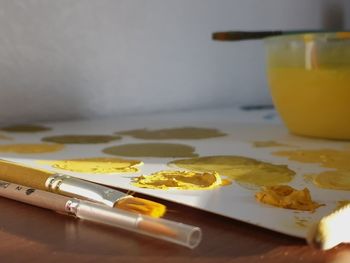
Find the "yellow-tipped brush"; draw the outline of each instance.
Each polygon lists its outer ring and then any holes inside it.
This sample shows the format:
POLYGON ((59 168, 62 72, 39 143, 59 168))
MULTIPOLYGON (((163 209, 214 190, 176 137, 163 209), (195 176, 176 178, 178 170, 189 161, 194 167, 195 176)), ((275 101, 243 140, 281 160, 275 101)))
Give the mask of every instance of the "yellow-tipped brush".
POLYGON ((0 160, 0 179, 9 182, 19 184, 38 189, 52 192, 66 196, 89 200, 128 211, 155 217, 162 217, 166 211, 166 207, 159 203, 144 199, 131 196, 111 188, 66 175, 53 173, 48 171, 37 169, 21 165, 16 163, 3 160, 0 160))
POLYGON ((349 228, 350 220, 350 203, 338 209, 329 215, 324 217, 317 223, 311 227, 309 233, 307 237, 307 242, 312 245, 320 249, 325 250, 331 249, 339 244, 344 243, 350 243, 350 226, 349 228))

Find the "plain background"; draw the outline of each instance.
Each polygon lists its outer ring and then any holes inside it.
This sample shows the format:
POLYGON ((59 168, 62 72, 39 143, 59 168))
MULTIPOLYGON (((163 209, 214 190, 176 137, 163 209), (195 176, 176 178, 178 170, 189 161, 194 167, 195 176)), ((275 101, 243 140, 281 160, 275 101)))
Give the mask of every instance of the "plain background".
POLYGON ((245 104, 271 104, 265 76, 263 41, 253 41, 234 43, 213 42, 210 33, 221 30, 312 29, 349 27, 350 1, 346 0, 175 0, 59 0, 0 0, 0 123, 7 123, 70 119, 170 111, 226 107, 245 104))

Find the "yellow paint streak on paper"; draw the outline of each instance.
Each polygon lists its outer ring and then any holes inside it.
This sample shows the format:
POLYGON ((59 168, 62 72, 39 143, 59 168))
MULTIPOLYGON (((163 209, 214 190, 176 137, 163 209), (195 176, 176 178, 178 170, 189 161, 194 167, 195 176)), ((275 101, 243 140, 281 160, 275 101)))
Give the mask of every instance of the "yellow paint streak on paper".
POLYGON ((287 146, 289 145, 284 144, 274 141, 255 141, 254 143, 253 141, 253 146, 257 148, 274 147, 280 147, 287 146))
POLYGON ((205 172, 217 172, 222 176, 226 176, 231 179, 244 184, 260 186, 267 186, 288 183, 293 179, 295 172, 291 170, 285 165, 277 165, 256 160, 251 158, 240 156, 207 156, 205 157, 201 157, 189 159, 176 160, 169 163, 170 166, 174 166, 194 171, 205 172))
POLYGON ((169 189, 194 190, 206 190, 215 188, 220 186, 222 182, 220 177, 217 173, 213 172, 208 172, 200 173, 202 172, 182 171, 167 170, 165 171, 160 171, 147 176, 143 175, 135 178, 132 184, 135 186, 143 188, 158 189, 166 190, 169 189))
POLYGON ((52 128, 39 125, 31 124, 17 124, 19 125, 14 125, 3 127, 2 126, 1 130, 8 132, 29 133, 33 133, 47 131, 52 130, 50 129, 52 128))
POLYGON ((12 144, 0 145, 0 152, 5 153, 27 154, 37 154, 55 152, 62 150, 64 147, 64 145, 58 144, 52 144, 40 143, 38 144, 12 144))
POLYGON ((186 145, 182 144, 158 143, 141 143, 139 144, 127 144, 106 148, 102 151, 107 154, 120 156, 133 157, 158 157, 165 158, 186 157, 193 157, 198 155, 194 153, 195 149, 191 146, 186 145))
POLYGON ((272 154, 279 156, 286 156, 291 160, 298 161, 304 163, 318 163, 323 167, 336 169, 337 170, 326 171, 316 174, 309 174, 304 176, 304 178, 309 179, 317 186, 321 188, 337 190, 350 190, 350 151, 343 150, 323 149, 317 150, 305 150, 283 151, 275 152, 272 154))
POLYGON ((179 128, 173 128, 154 130, 142 129, 138 129, 125 131, 117 132, 117 134, 124 135, 128 135, 138 139, 153 140, 176 139, 205 139, 209 138, 225 136, 226 134, 221 132, 216 129, 207 128, 185 127, 181 127, 179 128))
POLYGON ((313 212, 319 207, 323 204, 319 204, 311 199, 310 191, 306 187, 302 190, 298 190, 286 185, 280 185, 278 186, 272 186, 264 187, 261 191, 256 193, 255 196, 256 200, 263 203, 282 208, 297 210, 302 211, 308 211, 313 212))
POLYGON ((60 160, 49 161, 49 160, 42 161, 38 161, 38 163, 51 165, 54 168, 60 169, 68 171, 84 173, 104 174, 115 173, 119 173, 136 172, 139 170, 137 167, 143 164, 142 161, 134 160, 130 160, 118 158, 102 158, 96 157, 98 158, 84 158, 80 159, 60 160))
POLYGON ((112 141, 121 139, 121 137, 119 136, 103 135, 60 135, 58 136, 51 136, 42 138, 42 141, 49 142, 64 144, 92 144, 107 143, 112 141))

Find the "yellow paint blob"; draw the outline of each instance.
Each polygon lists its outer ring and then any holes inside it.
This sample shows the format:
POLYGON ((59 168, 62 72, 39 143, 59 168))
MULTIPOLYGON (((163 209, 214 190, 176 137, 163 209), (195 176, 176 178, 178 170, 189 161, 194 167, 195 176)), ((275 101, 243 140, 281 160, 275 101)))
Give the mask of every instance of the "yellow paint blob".
POLYGON ((47 137, 42 138, 42 141, 49 142, 64 144, 92 144, 107 143, 112 141, 121 139, 121 137, 119 136, 103 135, 61 135, 57 136, 53 136, 47 137))
POLYGON ((276 147, 289 146, 285 144, 284 144, 274 141, 255 141, 254 143, 253 141, 253 146, 258 148, 271 147, 276 147))
POLYGON ((318 163, 323 167, 341 169, 350 169, 350 151, 343 150, 323 149, 316 150, 303 150, 281 151, 272 153, 277 156, 283 156, 288 157, 289 160, 298 161, 304 163, 318 163))
POLYGON ((143 188, 158 189, 166 190, 169 189, 194 190, 203 190, 212 189, 221 185, 221 177, 217 173, 213 172, 204 172, 204 173, 188 171, 180 171, 169 170, 165 171, 160 171, 147 176, 143 175, 134 179, 132 185, 143 188))
POLYGON ((8 132, 29 133, 31 133, 47 131, 51 130, 51 128, 39 125, 31 124, 17 124, 19 125, 14 125, 3 127, 2 126, 1 130, 8 132))
POLYGON ((301 211, 308 211, 313 212, 319 207, 323 204, 319 204, 311 199, 310 191, 306 187, 302 190, 297 190, 289 186, 285 185, 281 185, 277 186, 271 186, 265 187, 259 192, 255 194, 256 201, 274 206, 282 208, 291 209, 301 211))
POLYGON ((336 170, 334 171, 325 171, 318 174, 313 174, 311 175, 313 180, 312 181, 315 185, 321 188, 337 190, 345 190, 350 191, 350 170, 336 170))
POLYGON ((216 129, 207 128, 187 127, 181 127, 179 128, 172 128, 155 130, 141 129, 132 130, 117 132, 117 134, 123 135, 127 135, 131 136, 135 138, 150 140, 178 139, 203 139, 217 137, 225 136, 226 134, 221 132, 216 129))
POLYGON ((64 147, 64 145, 58 144, 52 144, 41 143, 37 144, 12 144, 0 145, 0 152, 7 153, 28 154, 36 154, 45 153, 56 152, 62 150, 64 147))
MULTIPOLYGON (((344 139, 350 139, 350 122, 348 121, 350 114, 350 109, 349 105, 350 97, 350 67, 345 65, 349 63, 343 58, 344 63, 340 63, 339 51, 338 57, 334 57, 331 65, 325 65, 324 68, 314 68, 310 70, 304 68, 288 67, 290 68, 269 67, 268 73, 272 96, 277 109, 287 126, 292 132, 303 135, 325 138, 344 139)), ((346 45, 347 50, 344 49, 344 54, 348 54, 348 45, 346 45)), ((324 56, 322 63, 326 63, 327 60, 324 56)), ((333 56, 334 52, 329 52, 329 56, 333 56)), ((299 57, 293 53, 293 59, 299 57)), ((290 61, 293 61, 291 56, 290 61)))
POLYGON ((175 166, 193 171, 204 172, 216 172, 223 176, 226 176, 231 179, 243 184, 262 186, 267 186, 288 183, 294 178, 295 172, 291 170, 285 165, 277 165, 256 160, 251 158, 240 156, 207 156, 205 157, 201 157, 188 159, 176 160, 169 163, 170 166, 175 166))
POLYGON ((130 196, 123 198, 117 202, 115 207, 131 212, 144 214, 153 217, 157 218, 161 217, 165 214, 166 210, 166 206, 162 204, 145 199, 141 198, 133 197, 130 196))
POLYGON ((130 160, 118 158, 103 158, 96 157, 98 158, 87 158, 64 160, 57 160, 51 161, 47 160, 43 161, 38 161, 38 163, 47 164, 51 165, 54 168, 60 169, 68 171, 84 173, 106 174, 113 173, 118 173, 137 172, 139 169, 136 167, 143 164, 142 161, 134 160, 130 160))
POLYGON ((191 146, 186 145, 182 144, 158 143, 142 143, 138 144, 135 144, 127 144, 116 146, 110 147, 103 149, 103 152, 107 154, 120 156, 133 157, 158 157, 165 158, 186 157, 193 157, 198 155, 194 153, 195 149, 191 146))
POLYGON ((329 171, 325 171, 318 174, 310 174, 303 176, 306 181, 311 180, 317 186, 321 188, 337 190, 350 190, 350 151, 343 150, 323 149, 318 150, 304 150, 282 151, 272 153, 278 156, 284 156, 288 157, 288 159, 305 163, 317 163, 324 167, 331 168, 335 168, 336 170, 329 171))

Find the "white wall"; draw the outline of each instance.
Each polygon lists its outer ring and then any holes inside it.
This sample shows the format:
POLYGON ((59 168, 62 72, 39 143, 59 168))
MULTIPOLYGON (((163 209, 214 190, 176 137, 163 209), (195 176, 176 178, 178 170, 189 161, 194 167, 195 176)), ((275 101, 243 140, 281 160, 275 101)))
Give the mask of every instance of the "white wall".
MULTIPOLYGON (((265 83, 263 43, 259 41, 232 43, 222 43, 211 41, 212 31, 238 29, 245 30, 322 28, 324 24, 325 10, 335 10, 339 16, 345 10, 349 11, 349 4, 346 0, 172 0, 34 0, 0 0, 0 123, 76 118, 81 117, 88 118, 97 116, 210 107, 222 107, 245 103, 270 103, 269 93, 265 83)), ((331 23, 342 23, 339 19, 331 23)))

